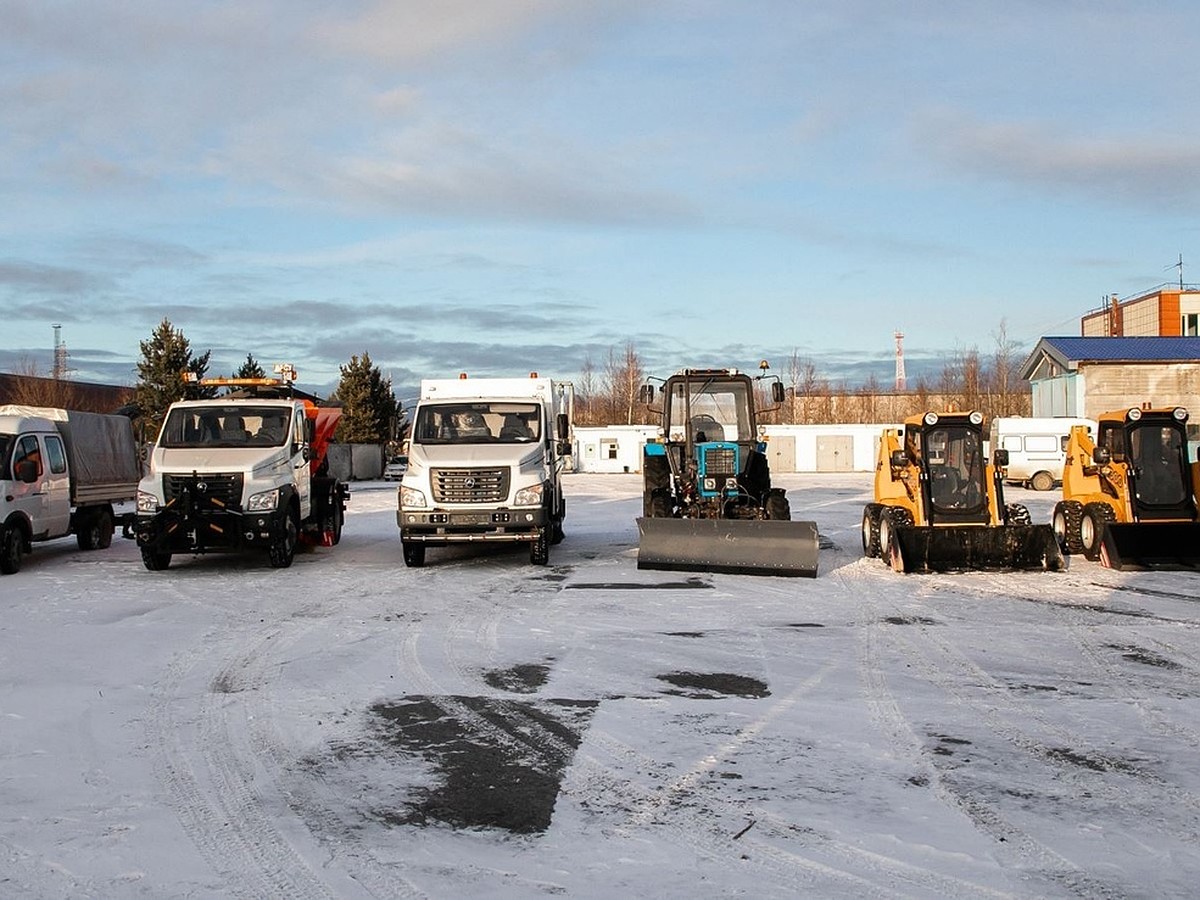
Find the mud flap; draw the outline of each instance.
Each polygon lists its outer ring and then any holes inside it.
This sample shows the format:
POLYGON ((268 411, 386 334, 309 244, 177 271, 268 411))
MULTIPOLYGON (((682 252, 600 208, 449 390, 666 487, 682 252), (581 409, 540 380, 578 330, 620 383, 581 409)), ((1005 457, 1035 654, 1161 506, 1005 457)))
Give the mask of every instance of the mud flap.
POLYGON ((1007 525, 1001 526, 958 525, 936 527, 900 526, 893 528, 894 545, 891 549, 891 560, 894 570, 906 572, 941 572, 967 570, 1014 570, 1029 569, 1060 570, 1064 567, 1064 559, 1050 525, 1007 525))
POLYGON ((1101 541, 1100 562, 1104 567, 1122 570, 1200 570, 1200 522, 1143 522, 1136 523, 1109 523, 1105 526, 1101 541))
POLYGON ((815 522, 803 521, 658 518, 638 517, 637 521, 639 532, 638 569, 710 572, 797 577, 817 577, 819 538, 815 522))

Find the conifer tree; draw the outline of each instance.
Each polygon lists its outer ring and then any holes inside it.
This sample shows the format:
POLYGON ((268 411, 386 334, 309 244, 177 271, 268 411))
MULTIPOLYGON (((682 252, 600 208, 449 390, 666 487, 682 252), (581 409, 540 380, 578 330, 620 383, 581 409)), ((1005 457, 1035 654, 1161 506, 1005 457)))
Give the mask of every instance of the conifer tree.
POLYGON ((333 397, 342 404, 343 412, 336 434, 339 441, 346 443, 385 443, 391 439, 397 413, 397 406, 390 381, 384 378, 379 368, 373 365, 368 353, 364 352, 361 357, 353 356, 348 364, 340 366, 341 379, 333 397))
POLYGON ((252 354, 248 353, 245 361, 233 375, 234 378, 264 378, 266 374, 262 367, 252 354))
POLYGON ((189 342, 180 330, 175 329, 165 317, 148 340, 140 342, 142 358, 137 364, 138 383, 135 389, 135 399, 147 425, 149 434, 156 433, 170 403, 186 398, 210 398, 216 395, 216 388, 189 384, 183 378, 183 372, 190 372, 202 379, 206 374, 211 350, 198 357, 193 357, 189 342))

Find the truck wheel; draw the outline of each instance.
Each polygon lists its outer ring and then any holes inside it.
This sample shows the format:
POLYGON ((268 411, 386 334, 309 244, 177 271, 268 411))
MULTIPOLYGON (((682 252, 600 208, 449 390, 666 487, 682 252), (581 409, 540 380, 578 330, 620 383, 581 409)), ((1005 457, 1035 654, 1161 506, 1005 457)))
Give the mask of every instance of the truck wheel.
POLYGON ((294 559, 298 537, 298 530, 294 514, 289 512, 286 518, 282 533, 268 546, 268 553, 269 563, 272 568, 289 568, 294 559))
POLYGON ((169 567, 172 557, 171 553, 157 552, 147 547, 141 547, 141 556, 146 569, 152 571, 160 571, 165 570, 169 567))
POLYGON ((402 541, 402 549, 404 562, 407 567, 416 568, 424 567, 425 562, 425 554, 426 548, 424 543, 416 542, 406 542, 402 541))
POLYGON ((862 547, 864 556, 868 558, 878 558, 881 554, 880 529, 880 507, 876 504, 867 504, 864 508, 861 527, 862 547))
POLYGON ((15 574, 20 570, 23 545, 23 538, 19 529, 13 526, 0 526, 0 574, 15 574))
POLYGON ((1030 485, 1034 491, 1048 491, 1052 490, 1055 484, 1055 480, 1049 472, 1039 471, 1030 479, 1030 485))
POLYGON ((550 526, 546 526, 538 530, 536 538, 530 545, 530 564, 542 566, 547 565, 549 561, 549 553, 550 541, 548 532, 550 526))
POLYGON ((784 491, 773 491, 768 494, 765 506, 766 518, 770 520, 787 521, 791 520, 790 504, 784 491))
POLYGON ((1079 554, 1083 552, 1081 533, 1081 524, 1083 505, 1077 501, 1062 501, 1055 506, 1052 518, 1052 528, 1063 552, 1069 554, 1079 554))
POLYGON ((336 546, 340 541, 342 534, 344 522, 344 513, 339 502, 335 498, 334 505, 334 509, 332 513, 333 520, 332 527, 331 543, 336 546))
POLYGON ((111 514, 106 510, 99 510, 87 516, 77 535, 77 542, 80 549, 86 551, 108 548, 111 544, 114 528, 111 514))
POLYGON ((1087 559, 1094 561, 1099 559, 1102 541, 1105 528, 1108 523, 1115 521, 1115 513, 1109 504, 1101 502, 1093 502, 1084 506, 1080 524, 1080 536, 1083 553, 1087 559))

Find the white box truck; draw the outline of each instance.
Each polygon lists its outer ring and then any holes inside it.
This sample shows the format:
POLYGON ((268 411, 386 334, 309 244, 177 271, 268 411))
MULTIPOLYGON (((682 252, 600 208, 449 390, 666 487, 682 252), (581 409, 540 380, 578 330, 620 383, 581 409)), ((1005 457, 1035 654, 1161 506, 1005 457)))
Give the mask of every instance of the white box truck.
POLYGON ((32 543, 75 534, 81 550, 109 548, 115 527, 114 504, 134 500, 142 470, 131 422, 127 417, 61 409, 9 405, 0 407, 0 573, 12 574, 20 570, 22 554, 32 551, 32 543))
POLYGON ((527 378, 488 378, 424 379, 410 432, 407 468, 399 488, 397 519, 406 566, 424 566, 427 547, 473 542, 528 542, 532 564, 547 565, 550 545, 562 541, 565 512, 562 479, 572 448, 573 385, 532 374, 527 378))
POLYGON ((992 420, 989 438, 990 453, 1000 448, 1008 451, 1009 461, 1005 480, 1041 491, 1049 491, 1061 482, 1066 455, 1066 448, 1071 426, 1078 424, 1086 425, 1095 434, 1096 422, 1087 419, 1066 417, 997 417, 992 420))

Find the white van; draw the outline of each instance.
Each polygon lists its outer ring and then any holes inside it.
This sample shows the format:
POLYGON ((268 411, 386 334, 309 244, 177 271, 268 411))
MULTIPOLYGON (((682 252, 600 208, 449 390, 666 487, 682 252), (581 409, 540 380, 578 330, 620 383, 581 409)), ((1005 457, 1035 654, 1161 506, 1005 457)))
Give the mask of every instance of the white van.
POLYGON ((1078 424, 1086 425, 1094 435, 1097 429, 1096 422, 1087 419, 1064 417, 999 417, 992 420, 989 445, 992 452, 1002 447, 1010 454, 1005 480, 1041 491, 1049 491, 1061 482, 1068 438, 1071 427, 1078 424))

